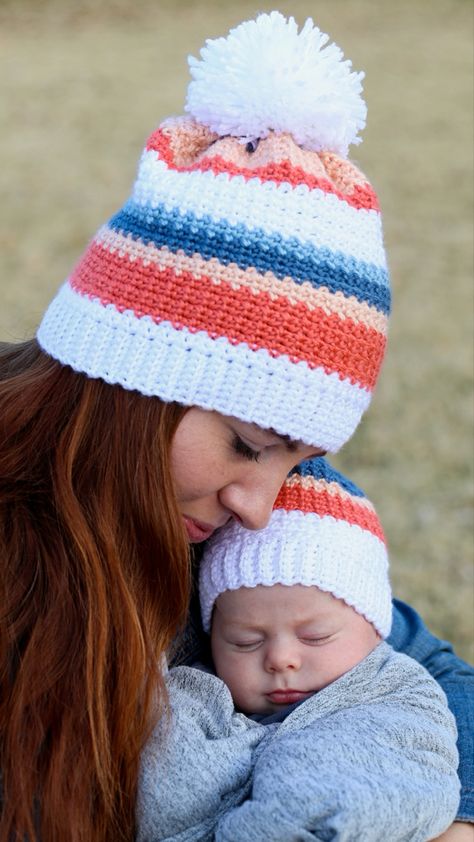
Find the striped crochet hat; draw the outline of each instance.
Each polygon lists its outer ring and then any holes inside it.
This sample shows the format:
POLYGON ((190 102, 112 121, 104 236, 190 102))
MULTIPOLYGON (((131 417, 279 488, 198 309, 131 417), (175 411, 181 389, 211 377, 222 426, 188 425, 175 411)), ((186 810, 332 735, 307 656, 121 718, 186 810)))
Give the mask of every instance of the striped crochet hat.
POLYGON ((76 268, 48 308, 38 331, 38 342, 47 353, 80 372, 149 395, 220 412, 334 452, 351 436, 369 403, 384 354, 390 294, 377 197, 364 175, 347 158, 348 145, 359 142, 358 132, 365 124, 366 107, 360 94, 362 74, 355 74, 339 49, 308 20, 300 33, 294 21, 274 12, 240 25, 225 38, 207 42, 199 60, 189 59, 192 77, 186 107, 189 117, 166 120, 148 139, 131 197, 94 238, 76 268))
POLYGON ((227 590, 273 584, 316 586, 344 601, 369 621, 383 638, 389 635, 391 624, 391 590, 388 575, 388 556, 382 527, 373 506, 361 490, 320 457, 303 463, 293 470, 280 491, 268 527, 258 531, 247 530, 234 521, 217 532, 207 543, 201 563, 199 588, 203 628, 209 632, 213 607, 218 595, 227 590))

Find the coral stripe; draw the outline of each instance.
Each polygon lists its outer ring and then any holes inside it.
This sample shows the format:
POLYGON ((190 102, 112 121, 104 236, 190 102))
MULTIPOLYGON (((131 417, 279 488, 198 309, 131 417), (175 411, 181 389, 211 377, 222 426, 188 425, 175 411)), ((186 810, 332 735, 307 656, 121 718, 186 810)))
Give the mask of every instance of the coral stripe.
POLYGON ((384 269, 323 247, 319 248, 309 243, 302 243, 294 238, 285 239, 281 234, 266 234, 260 229, 250 229, 242 224, 230 225, 226 221, 215 222, 208 216, 200 217, 190 212, 181 214, 178 210, 170 210, 164 205, 152 209, 129 202, 109 221, 109 226, 115 230, 159 247, 165 245, 176 253, 180 249, 191 256, 197 252, 205 259, 217 258, 227 265, 235 263, 242 268, 255 267, 259 272, 271 271, 278 277, 291 276, 295 282, 309 281, 313 287, 327 287, 333 292, 341 291, 347 296, 354 295, 358 300, 366 302, 387 314, 390 310, 390 290, 387 284, 387 273, 384 269))
POLYGON ((239 418, 266 428, 270 422, 275 430, 294 439, 332 452, 338 450, 353 432, 370 402, 370 392, 335 373, 328 375, 323 368, 310 368, 304 361, 294 365, 287 356, 272 357, 265 349, 255 354, 245 343, 231 344, 225 336, 214 341, 205 331, 192 332, 186 328, 177 329, 168 321, 155 322, 150 318, 139 318, 131 311, 120 311, 112 304, 104 307, 99 299, 80 294, 67 281, 50 304, 38 330, 38 340, 45 351, 73 369, 148 395, 156 395, 166 401, 176 401, 187 406, 195 405, 239 418))
POLYGON ((361 490, 359 494, 352 493, 342 486, 340 481, 329 481, 326 479, 317 479, 311 476, 301 476, 296 472, 287 478, 282 489, 282 493, 284 493, 284 489, 294 487, 300 488, 312 493, 326 492, 332 496, 338 496, 342 498, 355 501, 357 504, 374 511, 373 505, 369 499, 362 494, 361 490))
POLYGON ((177 328, 185 327, 192 331, 205 331, 212 339, 224 336, 233 344, 246 343, 252 350, 265 349, 273 356, 287 355, 292 362, 304 361, 311 367, 321 367, 370 389, 374 388, 385 347, 385 337, 361 324, 356 325, 349 319, 342 320, 335 314, 327 316, 320 307, 311 312, 302 304, 291 305, 284 299, 273 300, 267 293, 256 294, 244 288, 236 290, 214 284, 207 276, 197 279, 189 272, 176 273, 171 269, 159 270, 156 266, 106 251, 93 242, 71 278, 71 285, 83 294, 100 299, 103 304, 112 304, 119 310, 132 310, 138 317, 149 316, 156 322, 168 320, 177 328))
POLYGON ((304 184, 311 189, 320 189, 324 192, 333 194, 339 199, 358 209, 380 210, 378 199, 370 184, 361 185, 355 184, 351 194, 343 193, 335 188, 328 179, 322 179, 304 171, 302 167, 293 165, 288 160, 251 169, 244 167, 240 167, 218 155, 206 155, 202 157, 194 164, 187 166, 179 166, 175 163, 169 135, 165 135, 159 128, 147 141, 146 149, 155 151, 161 159, 171 168, 181 172, 204 171, 211 171, 215 174, 225 173, 231 177, 241 176, 247 180, 257 178, 263 182, 270 181, 277 183, 285 182, 294 187, 304 184))
POLYGON ((385 537, 379 520, 375 512, 360 504, 356 498, 347 499, 341 496, 339 500, 327 491, 316 491, 294 486, 290 487, 286 486, 281 489, 273 508, 288 511, 301 511, 305 513, 313 513, 319 516, 329 516, 339 520, 346 521, 370 532, 385 543, 385 537))
POLYGON ((353 296, 347 297, 340 291, 333 293, 326 287, 313 288, 308 281, 298 285, 289 275, 280 280, 271 272, 260 273, 253 267, 242 269, 235 264, 225 265, 216 258, 204 259, 198 253, 190 256, 180 249, 175 253, 165 246, 158 248, 152 243, 147 244, 104 226, 95 237, 95 241, 112 252, 119 251, 120 255, 126 255, 132 260, 136 259, 155 264, 160 270, 171 268, 177 273, 190 272, 196 279, 206 275, 214 284, 227 283, 234 289, 245 287, 256 293, 267 292, 272 298, 283 297, 292 304, 303 303, 310 311, 320 306, 328 316, 333 312, 341 318, 350 318, 356 323, 361 323, 386 336, 387 331, 387 317, 372 306, 364 302, 360 302, 353 296))

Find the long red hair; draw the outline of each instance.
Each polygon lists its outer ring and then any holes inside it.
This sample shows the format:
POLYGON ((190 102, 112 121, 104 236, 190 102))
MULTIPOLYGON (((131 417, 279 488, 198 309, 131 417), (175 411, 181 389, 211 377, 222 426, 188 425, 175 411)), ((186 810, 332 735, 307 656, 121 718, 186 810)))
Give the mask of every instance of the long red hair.
POLYGON ((136 786, 140 751, 152 725, 167 703, 160 662, 186 615, 190 585, 189 550, 173 491, 169 461, 171 440, 185 408, 85 377, 47 357, 34 340, 18 346, 1 346, 0 355, 0 842, 40 839, 45 842, 114 842, 133 839, 136 786))

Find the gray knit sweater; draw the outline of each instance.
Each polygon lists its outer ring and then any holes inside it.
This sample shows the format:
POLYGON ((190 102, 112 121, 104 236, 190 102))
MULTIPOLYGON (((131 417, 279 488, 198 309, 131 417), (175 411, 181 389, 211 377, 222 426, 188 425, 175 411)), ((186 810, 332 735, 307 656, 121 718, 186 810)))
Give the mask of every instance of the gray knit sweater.
POLYGON ((362 663, 294 709, 283 722, 264 726, 235 711, 229 690, 219 678, 191 667, 178 667, 170 671, 168 681, 172 713, 168 725, 163 723, 155 730, 143 753, 137 808, 137 842, 212 840, 219 842, 305 842, 309 840, 337 840, 341 842, 423 842, 441 833, 455 819, 459 798, 455 723, 439 686, 419 664, 382 642, 362 663))

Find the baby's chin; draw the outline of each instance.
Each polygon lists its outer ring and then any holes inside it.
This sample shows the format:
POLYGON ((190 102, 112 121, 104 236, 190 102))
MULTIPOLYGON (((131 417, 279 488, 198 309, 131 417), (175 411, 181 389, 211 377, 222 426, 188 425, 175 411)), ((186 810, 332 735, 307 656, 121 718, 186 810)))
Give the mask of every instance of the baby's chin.
POLYGON ((278 711, 278 707, 262 701, 258 702, 253 706, 248 705, 248 703, 241 704, 234 698, 234 704, 236 712, 241 713, 249 717, 256 715, 262 716, 271 715, 278 711))

